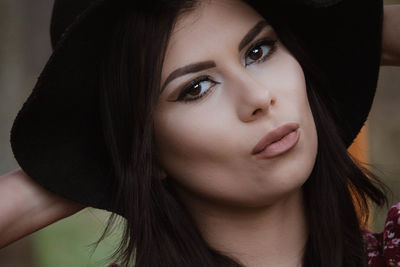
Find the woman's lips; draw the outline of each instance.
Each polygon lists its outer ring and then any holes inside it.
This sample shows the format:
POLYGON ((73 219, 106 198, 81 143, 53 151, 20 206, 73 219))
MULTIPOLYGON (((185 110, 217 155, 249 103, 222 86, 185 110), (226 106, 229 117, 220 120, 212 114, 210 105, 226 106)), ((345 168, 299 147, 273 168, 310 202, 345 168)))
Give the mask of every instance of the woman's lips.
POLYGON ((257 156, 257 158, 263 159, 267 158, 271 158, 281 154, 287 151, 297 144, 300 134, 299 127, 299 123, 288 123, 281 126, 270 132, 260 140, 254 148, 252 154, 257 156))

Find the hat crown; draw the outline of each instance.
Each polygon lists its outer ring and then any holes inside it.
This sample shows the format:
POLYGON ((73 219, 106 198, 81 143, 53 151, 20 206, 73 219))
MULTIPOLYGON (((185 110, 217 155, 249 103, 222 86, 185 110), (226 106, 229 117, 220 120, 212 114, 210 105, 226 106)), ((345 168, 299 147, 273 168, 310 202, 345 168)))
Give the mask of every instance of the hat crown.
MULTIPOLYGON (((73 23, 75 19, 93 3, 100 0, 55 0, 54 3, 52 12, 50 28, 51 43, 53 50, 56 45, 67 28, 73 23)), ((327 7, 336 4, 343 0, 283 0, 282 3, 286 2, 292 5, 296 4, 307 5, 315 7, 327 7)), ((145 1, 144 3, 149 2, 145 1)))
POLYGON ((97 0, 55 0, 54 2, 51 19, 50 30, 51 43, 53 50, 65 31, 81 13, 89 7, 91 3, 97 0))

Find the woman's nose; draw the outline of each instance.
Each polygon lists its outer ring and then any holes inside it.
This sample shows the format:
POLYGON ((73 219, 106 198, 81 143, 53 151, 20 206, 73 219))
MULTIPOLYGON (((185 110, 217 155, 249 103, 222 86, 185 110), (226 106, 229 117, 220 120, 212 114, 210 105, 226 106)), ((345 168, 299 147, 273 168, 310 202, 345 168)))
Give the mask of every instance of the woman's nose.
POLYGON ((255 120, 260 117, 265 116, 269 111, 271 107, 276 101, 275 97, 272 94, 271 88, 269 88, 267 84, 252 76, 248 74, 244 75, 236 76, 235 86, 234 84, 236 95, 236 107, 238 115, 241 121, 245 122, 249 122, 255 120))

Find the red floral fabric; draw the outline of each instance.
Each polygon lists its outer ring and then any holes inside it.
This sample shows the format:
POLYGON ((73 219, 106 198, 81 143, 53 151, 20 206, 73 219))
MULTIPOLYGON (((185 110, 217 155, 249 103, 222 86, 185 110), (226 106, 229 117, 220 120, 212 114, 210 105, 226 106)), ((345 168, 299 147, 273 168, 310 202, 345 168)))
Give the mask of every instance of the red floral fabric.
POLYGON ((367 244, 367 248, 368 260, 369 267, 391 267, 393 266, 400 267, 400 203, 397 203, 389 209, 384 228, 384 231, 380 233, 372 233, 368 231, 364 231, 364 236, 367 244))

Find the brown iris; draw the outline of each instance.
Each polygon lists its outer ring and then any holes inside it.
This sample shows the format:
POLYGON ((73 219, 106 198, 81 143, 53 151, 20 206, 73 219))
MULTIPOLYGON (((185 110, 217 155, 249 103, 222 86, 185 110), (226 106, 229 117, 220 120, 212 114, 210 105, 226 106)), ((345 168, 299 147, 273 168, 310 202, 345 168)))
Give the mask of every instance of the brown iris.
POLYGON ((253 60, 257 60, 261 58, 263 54, 263 52, 260 46, 256 46, 258 47, 253 48, 250 52, 248 56, 249 56, 249 58, 253 60))
POLYGON ((193 96, 197 96, 201 91, 201 86, 198 84, 197 84, 192 87, 192 88, 189 92, 189 94, 193 96))

